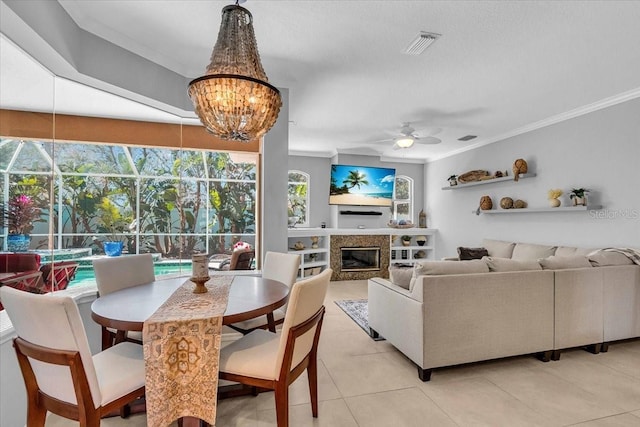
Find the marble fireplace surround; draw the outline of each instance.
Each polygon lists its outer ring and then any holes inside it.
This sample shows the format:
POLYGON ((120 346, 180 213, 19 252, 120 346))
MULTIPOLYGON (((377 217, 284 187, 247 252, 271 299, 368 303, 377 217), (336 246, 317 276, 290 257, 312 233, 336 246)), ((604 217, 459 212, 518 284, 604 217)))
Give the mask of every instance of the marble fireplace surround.
POLYGON ((330 234, 330 266, 333 270, 333 274, 331 280, 361 280, 376 277, 389 278, 388 272, 390 256, 390 234, 381 234, 377 235, 371 234, 330 234), (380 269, 367 271, 341 271, 341 248, 367 248, 369 247, 376 247, 380 248, 380 269))

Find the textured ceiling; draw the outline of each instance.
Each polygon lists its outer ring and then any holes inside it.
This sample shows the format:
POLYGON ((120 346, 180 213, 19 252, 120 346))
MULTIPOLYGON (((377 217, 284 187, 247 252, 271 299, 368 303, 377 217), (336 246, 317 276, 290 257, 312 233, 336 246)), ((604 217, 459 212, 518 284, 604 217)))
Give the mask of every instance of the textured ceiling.
MULTIPOLYGON (((409 159, 434 159, 476 144, 491 142, 547 119, 590 104, 640 88, 640 1, 589 1, 270 1, 252 0, 242 5, 252 12, 259 49, 270 83, 290 90, 290 151, 326 153, 339 152, 370 153, 409 159), (440 128, 441 145, 418 145, 406 150, 391 150, 392 143, 372 143, 396 135, 402 122, 409 122, 424 136, 440 128), (438 32, 443 36, 420 56, 408 56, 400 53, 420 31, 438 32), (464 143, 456 139, 469 133, 479 137, 464 143)), ((230 2, 155 0, 102 1, 58 0, 62 7, 79 27, 190 79, 202 75, 216 40, 222 7, 230 2)))

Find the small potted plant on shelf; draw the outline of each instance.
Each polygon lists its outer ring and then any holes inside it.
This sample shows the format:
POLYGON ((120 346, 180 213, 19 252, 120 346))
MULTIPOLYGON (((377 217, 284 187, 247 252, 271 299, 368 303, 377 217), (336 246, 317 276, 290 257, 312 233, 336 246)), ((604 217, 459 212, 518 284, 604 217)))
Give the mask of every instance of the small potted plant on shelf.
POLYGON ((451 186, 456 186, 458 184, 457 179, 457 175, 453 174, 455 175, 451 175, 448 179, 450 187, 451 186))
POLYGON ((583 188, 573 188, 570 193, 570 198, 573 202, 574 207, 575 206, 587 206, 587 200, 586 195, 590 190, 583 188))
POLYGON ((409 235, 402 235, 401 237, 401 241, 403 246, 410 246, 411 240, 411 236, 409 235))

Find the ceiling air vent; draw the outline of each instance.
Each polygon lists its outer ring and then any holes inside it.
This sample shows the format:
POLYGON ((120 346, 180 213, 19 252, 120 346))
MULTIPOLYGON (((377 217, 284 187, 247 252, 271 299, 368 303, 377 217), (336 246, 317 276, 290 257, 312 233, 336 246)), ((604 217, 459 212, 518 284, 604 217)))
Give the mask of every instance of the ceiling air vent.
POLYGON ((423 52, 441 36, 440 34, 421 31, 418 35, 409 45, 403 52, 403 53, 416 56, 423 52))
POLYGON ((478 137, 475 135, 467 135, 458 139, 458 141, 468 141, 478 137))

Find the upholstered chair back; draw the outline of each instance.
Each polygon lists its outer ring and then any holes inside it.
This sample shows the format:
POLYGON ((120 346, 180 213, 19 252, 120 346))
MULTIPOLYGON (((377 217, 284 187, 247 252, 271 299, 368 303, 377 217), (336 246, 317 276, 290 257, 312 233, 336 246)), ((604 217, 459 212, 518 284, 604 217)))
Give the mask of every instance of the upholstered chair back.
POLYGON ((265 278, 280 281, 290 287, 295 281, 297 276, 300 263, 300 255, 272 252, 266 252, 264 263, 262 270, 262 277, 265 278))
POLYGON ((107 257, 93 260, 93 266, 95 273, 96 282, 100 295, 105 295, 126 288, 152 282, 155 280, 154 266, 151 254, 140 254, 115 257, 107 257))
MULTIPOLYGON (((79 352, 88 381, 92 399, 97 409, 102 400, 98 381, 88 341, 78 308, 71 296, 59 296, 55 294, 38 295, 18 290, 8 287, 0 287, 0 297, 18 336, 30 343, 53 349, 79 352)), ((50 364, 31 359, 30 362, 40 389, 50 396, 72 404, 77 404, 72 377, 68 366, 63 366, 50 364)))
MULTIPOLYGON (((321 273, 301 281, 294 283, 291 289, 288 304, 288 308, 285 317, 281 334, 276 366, 275 377, 278 377, 284 359, 289 329, 302 323, 311 318, 323 306, 326 294, 332 273, 332 269, 328 268, 321 273)), ((296 367, 312 349, 315 334, 318 325, 315 326, 296 339, 291 366, 296 367)))

